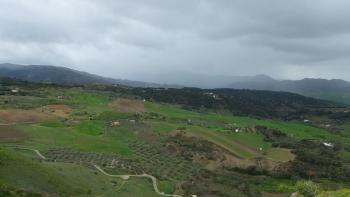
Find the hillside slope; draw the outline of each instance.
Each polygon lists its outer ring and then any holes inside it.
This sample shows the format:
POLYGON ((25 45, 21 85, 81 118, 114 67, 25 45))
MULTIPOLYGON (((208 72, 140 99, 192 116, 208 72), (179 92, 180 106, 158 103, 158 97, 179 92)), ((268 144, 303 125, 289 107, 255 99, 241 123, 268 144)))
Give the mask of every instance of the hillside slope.
POLYGON ((300 80, 276 80, 267 76, 265 77, 258 76, 250 78, 250 80, 235 82, 228 86, 232 88, 243 89, 268 90, 277 91, 285 91, 297 93, 302 94, 311 94, 332 93, 339 93, 350 92, 350 83, 346 81, 338 79, 326 80, 328 79, 321 79, 307 78, 300 80))
MULTIPOLYGON (((28 65, 26 66, 14 64, 0 64, 0 76, 14 78, 27 81, 53 83, 69 85, 99 84, 118 84, 130 86, 135 87, 168 87, 168 86, 154 83, 149 83, 145 82, 115 79, 103 77, 96 75, 71 69, 64 67, 53 66, 43 65, 28 65)), ((169 86, 170 88, 175 86, 169 86)))
POLYGON ((260 90, 281 91, 291 92, 317 98, 325 99, 343 103, 350 104, 350 82, 338 79, 334 79, 330 80, 324 79, 306 78, 301 80, 277 80, 267 76, 259 75, 254 77, 248 78, 244 80, 234 82, 228 85, 229 88, 240 89, 260 90))
POLYGON ((115 91, 123 91, 130 94, 137 95, 148 100, 153 100, 159 102, 174 103, 189 106, 196 109, 206 108, 218 111, 228 111, 237 115, 244 115, 268 118, 279 118, 286 119, 295 118, 302 114, 310 113, 320 109, 335 108, 342 108, 342 105, 327 101, 307 97, 292 93, 284 92, 249 90, 219 89, 200 89, 194 88, 170 89, 132 88, 134 89, 127 88, 129 89, 123 90, 119 89, 115 91))
POLYGON ((159 191, 176 196, 205 196, 240 197, 272 196, 289 196, 297 180, 310 179, 324 182, 323 188, 332 189, 347 188, 350 175, 350 144, 349 123, 350 114, 336 104, 289 93, 225 89, 207 90, 190 88, 176 89, 146 88, 133 88, 121 86, 99 85, 70 86, 25 82, 0 78, 1 89, 0 97, 0 196, 138 196, 151 197, 158 196, 150 180, 143 177, 131 177, 127 175, 142 175, 146 173, 156 178, 159 191), (298 117, 289 122, 278 118, 284 115, 294 115, 299 112, 298 117), (309 114, 310 110, 325 109, 327 113, 309 114), (111 177, 98 170, 96 166, 109 174, 118 175, 111 177))

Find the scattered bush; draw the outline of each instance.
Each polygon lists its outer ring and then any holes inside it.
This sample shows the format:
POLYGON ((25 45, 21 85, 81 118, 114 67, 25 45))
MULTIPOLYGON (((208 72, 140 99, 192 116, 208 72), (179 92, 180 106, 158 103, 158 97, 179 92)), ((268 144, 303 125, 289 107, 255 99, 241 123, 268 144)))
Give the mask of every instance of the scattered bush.
POLYGON ((330 191, 322 192, 318 195, 316 196, 319 197, 349 197, 350 195, 350 189, 343 189, 335 191, 330 191))
POLYGON ((298 193, 305 197, 317 197, 318 194, 320 194, 320 189, 318 185, 311 181, 298 181, 295 186, 298 193))
POLYGON ((8 157, 4 150, 0 149, 0 166, 5 164, 5 163, 8 159, 8 157))

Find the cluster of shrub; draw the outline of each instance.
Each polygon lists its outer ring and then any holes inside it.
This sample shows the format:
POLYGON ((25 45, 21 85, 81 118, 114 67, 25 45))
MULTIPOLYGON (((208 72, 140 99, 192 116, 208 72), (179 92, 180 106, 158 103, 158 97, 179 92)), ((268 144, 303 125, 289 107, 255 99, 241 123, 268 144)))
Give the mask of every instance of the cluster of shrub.
POLYGON ((309 180, 307 181, 298 181, 292 189, 299 195, 297 196, 308 197, 346 197, 350 196, 350 190, 345 188, 331 191, 324 191, 318 184, 309 180))
POLYGON ((273 143, 273 146, 287 148, 294 150, 292 152, 296 155, 295 159, 287 164, 284 169, 279 168, 274 174, 275 176, 290 177, 317 178, 326 178, 338 181, 346 181, 350 179, 350 165, 349 160, 341 156, 342 151, 348 151, 342 144, 333 142, 331 146, 325 146, 324 141, 311 139, 298 140, 289 137, 285 134, 278 130, 269 128, 262 126, 257 126, 256 128, 260 133, 264 135, 266 141, 273 143))
MULTIPOLYGON (((311 113, 318 109, 328 109, 342 107, 338 104, 306 97, 292 93, 267 91, 247 90, 223 89, 210 89, 210 90, 195 88, 133 88, 121 86, 92 86, 85 85, 87 86, 78 86, 87 89, 94 89, 110 91, 120 94, 135 96, 143 99, 169 103, 180 104, 192 109, 201 109, 203 108, 218 111, 226 110, 236 115, 253 116, 267 118, 271 118, 292 119, 299 118, 307 113, 311 113)), ((67 85, 51 84, 22 81, 4 77, 0 77, 0 83, 4 86, 20 86, 29 89, 48 87, 73 87, 67 85)), ((19 94, 23 94, 26 92, 19 92, 19 94)))
POLYGON ((32 82, 19 80, 6 77, 1 77, 0 75, 0 95, 8 95, 27 96, 37 96, 33 90, 39 89, 40 88, 53 87, 57 88, 61 87, 72 87, 63 85, 46 83, 32 82), (15 92, 11 91, 13 90, 15 89, 19 90, 15 92))
POLYGON ((36 192, 22 189, 19 189, 5 184, 1 184, 0 182, 0 196, 9 197, 40 197, 45 195, 36 192))
POLYGON ((318 178, 327 178, 332 179, 338 181, 348 181, 350 178, 350 166, 347 160, 341 156, 341 151, 344 151, 343 146, 339 144, 335 143, 333 147, 324 146, 323 143, 317 140, 303 140, 298 143, 297 148, 293 152, 296 156, 295 160, 292 162, 291 169, 291 173, 296 174, 303 177, 318 178))
POLYGON ((255 129, 264 136, 264 140, 268 142, 271 142, 273 147, 287 148, 294 149, 296 148, 297 144, 298 141, 295 139, 290 137, 286 134, 277 129, 269 128, 265 126, 256 126, 255 129))
POLYGON ((266 176, 253 176, 237 172, 231 169, 222 168, 214 171, 203 170, 201 174, 182 184, 182 187, 185 192, 185 196, 189 196, 193 194, 200 196, 214 196, 237 197, 256 197, 261 195, 257 187, 265 181, 266 181, 266 176))
POLYGON ((166 141, 169 152, 170 151, 180 155, 186 159, 190 161, 192 161, 195 156, 201 156, 201 157, 206 159, 207 160, 216 160, 223 159, 223 155, 217 154, 218 147, 217 147, 212 143, 211 142, 194 137, 187 137, 180 133, 179 133, 174 136, 170 138, 166 141))
POLYGON ((202 109, 208 109, 216 111, 220 111, 224 110, 239 115, 269 118, 294 119, 320 108, 327 108, 342 107, 337 104, 331 102, 319 100, 302 96, 296 94, 283 92, 282 92, 247 90, 223 89, 213 89, 209 90, 196 88, 183 88, 179 89, 173 88, 166 89, 160 88, 134 88, 114 87, 113 89, 109 88, 108 90, 113 90, 114 92, 121 93, 128 95, 135 95, 143 99, 184 105, 185 107, 197 110, 202 109))

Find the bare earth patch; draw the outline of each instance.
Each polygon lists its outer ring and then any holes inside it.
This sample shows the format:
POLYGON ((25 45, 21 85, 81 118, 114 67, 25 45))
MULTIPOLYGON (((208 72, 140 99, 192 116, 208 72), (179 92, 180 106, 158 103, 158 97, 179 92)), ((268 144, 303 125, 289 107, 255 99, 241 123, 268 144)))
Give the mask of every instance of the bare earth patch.
POLYGON ((120 112, 125 112, 140 113, 145 111, 144 104, 144 102, 139 100, 121 99, 117 99, 119 100, 112 101, 112 102, 108 104, 108 108, 109 107, 120 112))
POLYGON ((16 142, 21 141, 27 138, 28 137, 27 134, 24 133, 11 126, 0 126, 0 142, 16 142))
POLYGON ((49 120, 53 118, 54 117, 49 114, 44 113, 36 110, 27 110, 13 109, 10 109, 6 110, 0 110, 0 121, 7 124, 20 123, 31 123, 44 121, 49 120))
POLYGON ((272 148, 267 151, 267 157, 268 157, 276 161, 285 162, 291 161, 294 160, 295 156, 292 152, 292 150, 284 148, 272 148))
MULTIPOLYGON (((253 159, 248 159, 242 158, 236 155, 222 147, 210 141, 205 140, 200 137, 193 135, 189 135, 185 132, 177 130, 171 131, 169 135, 173 140, 183 142, 180 144, 172 143, 171 139, 167 145, 171 150, 171 151, 175 152, 189 156, 190 155, 193 162, 201 165, 205 166, 206 169, 211 170, 215 170, 219 168, 226 167, 231 168, 236 167, 244 169, 251 167, 258 166, 258 162, 253 159), (183 149, 182 144, 194 144, 191 150, 187 150, 183 149), (207 151, 200 151, 205 150, 207 151)), ((259 165, 261 162, 259 160, 259 165)), ((265 167, 265 165, 261 167, 265 167)))
POLYGON ((262 195, 262 197, 289 197, 289 194, 281 194, 273 193, 263 192, 262 195))
MULTIPOLYGON (((174 130, 168 134, 171 138, 182 137, 180 140, 183 143, 189 140, 192 140, 192 144, 207 144, 207 150, 204 154, 198 153, 194 154, 192 158, 193 162, 195 163, 204 165, 206 169, 210 170, 214 170, 218 168, 226 167, 231 168, 236 168, 247 169, 253 167, 257 169, 262 169, 270 171, 274 170, 275 167, 280 165, 285 160, 277 161, 263 155, 258 155, 252 158, 243 158, 231 152, 230 150, 211 141, 209 141, 198 136, 190 134, 189 132, 185 132, 177 130, 174 130), (207 158, 207 156, 210 152, 211 156, 207 158)), ((287 152, 287 149, 276 149, 278 153, 286 154, 284 153, 287 152)))
POLYGON ((48 105, 40 108, 39 110, 41 110, 43 112, 48 113, 54 116, 63 118, 67 118, 72 110, 72 108, 70 106, 61 104, 62 105, 48 105))

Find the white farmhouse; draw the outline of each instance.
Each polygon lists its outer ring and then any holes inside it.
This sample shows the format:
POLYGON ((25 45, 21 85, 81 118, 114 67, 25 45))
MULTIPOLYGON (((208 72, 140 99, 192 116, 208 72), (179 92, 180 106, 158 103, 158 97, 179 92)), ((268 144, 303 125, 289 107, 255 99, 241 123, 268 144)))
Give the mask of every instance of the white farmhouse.
POLYGON ((327 147, 334 147, 334 144, 333 143, 323 142, 323 145, 327 147))

